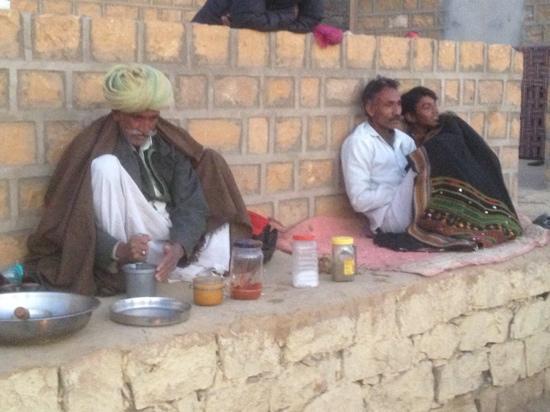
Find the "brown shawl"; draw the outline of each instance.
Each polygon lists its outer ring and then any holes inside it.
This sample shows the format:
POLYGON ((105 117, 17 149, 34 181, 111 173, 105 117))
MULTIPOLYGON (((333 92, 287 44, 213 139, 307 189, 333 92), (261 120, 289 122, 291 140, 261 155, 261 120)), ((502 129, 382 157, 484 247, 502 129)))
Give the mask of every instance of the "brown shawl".
MULTIPOLYGON (((110 114, 97 120, 79 134, 65 151, 51 179, 45 198, 44 214, 38 227, 28 240, 29 257, 26 263, 30 273, 42 278, 54 287, 82 294, 113 294, 124 290, 121 274, 106 273, 94 267, 96 232, 92 198, 90 164, 93 159, 113 151, 119 133, 118 126, 110 114)), ((204 194, 210 210, 207 230, 212 230, 227 222, 231 223, 231 233, 233 237, 250 236, 251 228, 246 208, 229 167, 221 155, 210 149, 205 149, 185 131, 160 118, 158 125, 159 135, 190 158, 201 181, 204 194)))

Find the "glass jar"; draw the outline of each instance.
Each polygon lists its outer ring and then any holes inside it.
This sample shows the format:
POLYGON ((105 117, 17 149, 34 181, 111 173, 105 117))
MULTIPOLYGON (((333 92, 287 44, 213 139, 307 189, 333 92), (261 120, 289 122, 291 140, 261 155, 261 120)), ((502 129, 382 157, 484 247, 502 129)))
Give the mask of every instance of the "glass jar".
POLYGON ((337 236, 332 238, 332 272, 333 280, 338 282, 353 281, 356 271, 356 255, 355 251, 354 240, 352 237, 344 236, 337 236))
POLYGON ((223 301, 225 281, 220 276, 216 276, 212 274, 202 276, 198 276, 193 279, 193 297, 195 305, 206 306, 213 306, 221 304, 223 301))
POLYGON ((293 235, 292 250, 292 282, 293 286, 298 288, 315 287, 319 286, 319 276, 317 252, 317 244, 313 235, 309 234, 293 235))
POLYGON ((249 300, 259 299, 262 291, 263 275, 263 263, 262 242, 258 240, 249 239, 239 240, 234 242, 231 252, 230 273, 230 295, 232 299, 249 300))

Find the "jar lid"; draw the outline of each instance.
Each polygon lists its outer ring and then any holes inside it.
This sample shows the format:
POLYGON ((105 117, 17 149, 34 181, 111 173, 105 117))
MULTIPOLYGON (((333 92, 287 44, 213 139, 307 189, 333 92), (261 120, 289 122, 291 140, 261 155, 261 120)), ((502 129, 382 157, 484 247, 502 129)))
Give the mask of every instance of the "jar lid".
POLYGON ((262 241, 258 240, 250 239, 242 239, 234 242, 233 241, 233 246, 241 248, 261 248, 263 244, 262 241))
POLYGON ((221 277, 211 274, 206 275, 202 275, 198 276, 193 279, 193 287, 201 289, 219 289, 224 287, 224 281, 221 277))
POLYGON ((315 240, 315 236, 312 234, 295 234, 297 235, 293 235, 293 240, 297 240, 310 241, 315 240))
POLYGON ((334 236, 336 237, 332 237, 332 244, 335 245, 342 246, 349 245, 353 245, 354 243, 354 238, 349 236, 334 236))

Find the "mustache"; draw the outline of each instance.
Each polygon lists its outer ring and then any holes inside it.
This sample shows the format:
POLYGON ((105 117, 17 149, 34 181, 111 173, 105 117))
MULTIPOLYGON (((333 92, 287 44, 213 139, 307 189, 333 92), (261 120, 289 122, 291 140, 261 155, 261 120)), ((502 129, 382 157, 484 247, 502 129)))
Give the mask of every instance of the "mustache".
POLYGON ((143 132, 137 129, 129 129, 125 131, 128 136, 145 137, 152 137, 157 134, 157 130, 156 129, 152 129, 148 131, 143 132))

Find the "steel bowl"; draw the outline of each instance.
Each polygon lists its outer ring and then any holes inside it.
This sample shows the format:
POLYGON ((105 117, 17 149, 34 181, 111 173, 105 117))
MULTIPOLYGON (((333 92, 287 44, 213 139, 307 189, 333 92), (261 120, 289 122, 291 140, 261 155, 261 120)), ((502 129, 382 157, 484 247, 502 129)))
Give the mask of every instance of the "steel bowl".
POLYGON ((87 324, 91 316, 92 311, 99 306, 100 302, 96 298, 71 293, 41 291, 37 292, 27 292, 5 293, 0 294, 0 344, 43 343, 73 333, 82 328, 87 324), (15 309, 21 309, 27 315, 23 317, 17 317, 15 309))

